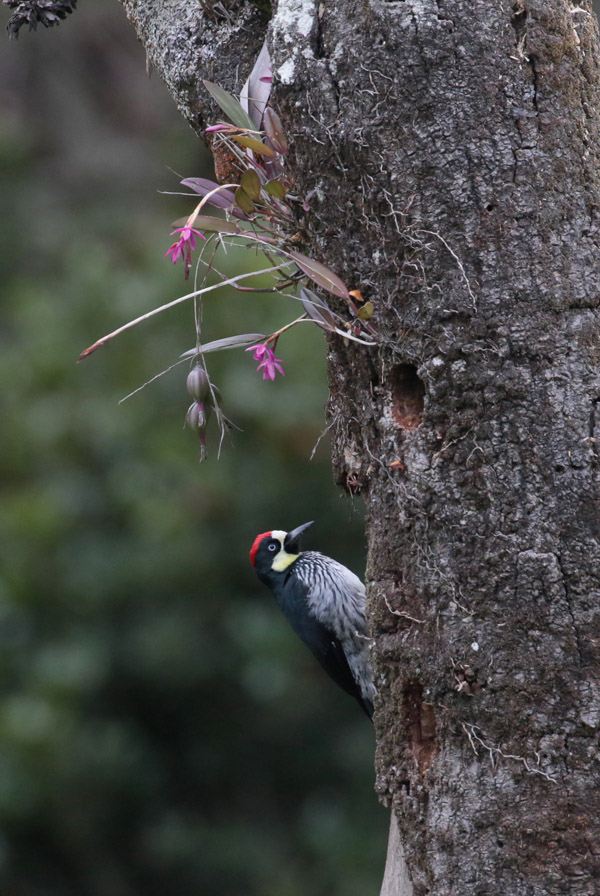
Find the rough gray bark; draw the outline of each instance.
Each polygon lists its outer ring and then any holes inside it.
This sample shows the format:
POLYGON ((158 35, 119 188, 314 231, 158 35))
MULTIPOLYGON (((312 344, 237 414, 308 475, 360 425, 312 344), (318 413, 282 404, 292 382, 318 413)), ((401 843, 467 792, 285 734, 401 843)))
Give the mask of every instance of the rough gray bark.
POLYGON ((200 137, 208 123, 206 118, 215 108, 209 104, 210 98, 203 85, 203 80, 210 80, 229 90, 242 85, 263 44, 270 16, 251 2, 237 2, 229 17, 224 17, 215 10, 215 0, 195 0, 122 0, 126 12, 144 46, 148 60, 158 72, 168 87, 179 110, 200 137))
POLYGON ((329 357, 335 471, 338 483, 363 497, 368 508, 369 594, 381 700, 377 714, 377 791, 396 813, 414 893, 447 896, 593 894, 600 876, 598 837, 600 524, 597 431, 600 390, 598 99, 599 87, 597 28, 589 4, 558 0, 354 0, 320 4, 315 0, 278 0, 271 22, 250 3, 229 3, 230 20, 212 20, 190 4, 123 1, 150 54, 194 128, 200 128, 206 96, 198 84, 206 76, 231 89, 243 81, 268 29, 276 79, 272 99, 294 141, 289 163, 300 194, 315 190, 313 208, 303 223, 312 251, 375 304, 381 347, 371 353, 332 340, 329 357))

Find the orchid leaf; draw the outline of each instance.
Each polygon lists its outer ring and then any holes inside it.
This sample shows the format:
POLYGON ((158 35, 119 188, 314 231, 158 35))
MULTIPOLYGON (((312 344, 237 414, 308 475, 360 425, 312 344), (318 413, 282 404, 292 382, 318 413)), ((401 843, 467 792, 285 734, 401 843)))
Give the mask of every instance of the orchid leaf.
POLYGON ((250 149, 257 154, 273 158, 276 156, 276 151, 257 139, 243 135, 232 135, 233 140, 240 145, 250 149))
POLYGON ((289 149, 289 145, 284 133, 282 124, 278 115, 269 107, 265 109, 263 120, 263 125, 266 133, 274 149, 281 154, 286 154, 289 149))
MULTIPOLYGON (((267 177, 271 180, 280 178, 284 173, 284 167, 280 156, 277 156, 272 159, 266 156, 263 162, 263 168, 267 177)), ((286 193, 289 188, 286 186, 286 193)))
POLYGON ((188 358, 197 355, 215 351, 219 351, 249 346, 258 343, 263 342, 265 338, 264 334, 251 333, 249 334, 241 334, 212 341, 187 351, 180 355, 181 358, 188 358))
POLYGON ((312 303, 307 300, 301 302, 309 318, 317 325, 328 331, 335 332, 335 328, 330 326, 325 320, 316 307, 312 303))
POLYGON ((319 298, 315 293, 310 290, 305 288, 301 288, 300 293, 300 300, 305 310, 310 317, 317 322, 320 323, 328 329, 335 330, 336 325, 334 316, 324 301, 319 298))
POLYGON ((371 318, 374 312, 374 306, 371 301, 367 301, 359 308, 357 312, 357 316, 360 320, 367 321, 371 318))
POLYGON ((283 199, 285 197, 287 190, 283 183, 275 179, 268 181, 264 188, 266 191, 268 193, 275 198, 279 199, 283 199))
POLYGON ((221 187, 215 182, 208 179, 196 177, 190 177, 181 181, 182 185, 188 187, 203 197, 214 190, 219 190, 210 197, 209 202, 219 208, 229 208, 235 203, 235 197, 233 191, 225 187, 221 187))
POLYGON ((225 187, 221 187, 213 181, 203 178, 191 177, 181 181, 182 185, 187 186, 202 196, 206 196, 209 193, 219 188, 206 202, 220 208, 227 210, 237 217, 247 221, 247 215, 238 208, 235 203, 235 195, 233 191, 225 187))
POLYGON ((271 92, 271 62, 266 38, 250 74, 240 93, 240 106, 247 112, 254 123, 255 128, 259 129, 262 117, 271 92))
POLYGON ((324 265, 302 254, 292 250, 289 255, 296 263, 301 270, 311 279, 320 286, 333 294, 345 299, 349 298, 349 292, 346 286, 340 278, 324 265))
POLYGON ((242 186, 239 186, 235 193, 235 201, 241 210, 247 213, 253 212, 255 207, 254 202, 250 196, 242 186))
POLYGON ((231 121, 239 127, 253 131, 256 129, 254 123, 248 114, 234 97, 218 85, 204 79, 204 85, 215 101, 231 121))
POLYGON ((246 169, 243 173, 240 180, 240 186, 248 195, 253 202, 257 201, 259 199, 261 191, 261 183, 258 175, 254 169, 246 169))

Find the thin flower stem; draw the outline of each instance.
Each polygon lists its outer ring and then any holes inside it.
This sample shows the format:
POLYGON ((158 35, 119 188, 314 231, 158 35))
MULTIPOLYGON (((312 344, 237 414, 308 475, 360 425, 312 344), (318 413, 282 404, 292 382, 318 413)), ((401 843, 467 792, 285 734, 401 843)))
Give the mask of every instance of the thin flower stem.
MULTIPOLYGON (((202 277, 202 283, 206 283, 207 276, 212 268, 212 264, 218 248, 218 241, 210 238, 206 245, 207 247, 212 241, 212 253, 209 261, 207 263, 202 257, 202 252, 200 252, 197 260, 194 285, 197 290, 198 287, 198 270, 200 262, 206 267, 202 277)), ((194 311, 197 339, 199 341, 202 327, 203 305, 201 299, 195 299, 194 304, 194 311)), ((224 275, 218 274, 224 278, 225 279, 224 275)))
MULTIPOLYGON (((293 286, 295 281, 291 278, 287 278, 286 280, 282 281, 280 285, 272 287, 246 287, 235 284, 231 284, 236 291, 243 292, 266 293, 279 293, 284 289, 293 286)), ((219 276, 224 278, 227 276, 212 264, 212 259, 208 262, 199 256, 198 261, 206 267, 206 274, 211 270, 219 276)))
POLYGON ((178 366, 184 363, 189 359, 186 358, 182 358, 160 372, 128 394, 119 400, 118 404, 121 404, 141 391, 149 385, 157 380, 178 366))
POLYGON ((349 332, 347 332, 338 327, 331 327, 325 326, 306 315, 304 315, 272 334, 264 341, 267 345, 272 339, 277 338, 286 330, 299 323, 305 322, 310 323, 321 328, 329 332, 335 333, 343 338, 350 340, 369 347, 376 345, 375 342, 362 339, 349 332))
POLYGON ((237 189, 240 184, 223 184, 225 185, 220 185, 207 193, 199 202, 187 220, 187 226, 192 227, 196 218, 206 203, 214 195, 224 189, 228 189, 232 188, 237 189))
MULTIPOLYGON (((270 267, 256 271, 247 272, 228 279, 223 282, 205 287, 203 289, 194 291, 152 310, 125 324, 100 339, 82 352, 78 360, 80 362, 118 335, 138 324, 189 299, 201 296, 206 293, 251 277, 269 273, 279 269, 281 265, 274 267, 270 267)), ((293 260, 282 264, 292 264, 293 260)))
POLYGON ((282 334, 297 324, 303 321, 308 321, 310 320, 306 314, 305 314, 300 317, 286 325, 281 328, 270 336, 265 340, 265 345, 267 345, 271 342, 273 342, 273 351, 275 347, 277 342, 277 341, 282 334))

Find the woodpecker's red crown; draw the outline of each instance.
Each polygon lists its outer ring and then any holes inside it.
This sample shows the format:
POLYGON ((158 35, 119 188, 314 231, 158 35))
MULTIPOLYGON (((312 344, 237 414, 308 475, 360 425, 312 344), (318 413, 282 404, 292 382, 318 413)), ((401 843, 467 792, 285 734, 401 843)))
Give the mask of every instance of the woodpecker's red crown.
POLYGON ((250 560, 253 567, 255 566, 255 561, 257 552, 260 546, 261 541, 266 537, 271 537, 273 531, 269 531, 258 535, 254 541, 250 551, 250 560))

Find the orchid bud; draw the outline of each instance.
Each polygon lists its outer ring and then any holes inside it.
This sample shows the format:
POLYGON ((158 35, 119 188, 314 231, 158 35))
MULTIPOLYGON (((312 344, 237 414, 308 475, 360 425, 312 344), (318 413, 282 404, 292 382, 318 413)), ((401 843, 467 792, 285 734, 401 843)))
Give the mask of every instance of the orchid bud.
POLYGON ((187 389, 191 397, 198 402, 202 402, 206 397, 209 391, 210 384, 209 379, 204 368, 200 365, 196 365, 189 373, 186 381, 187 389))
POLYGON ((207 423, 208 417, 210 413, 210 406, 206 406, 203 401, 198 401, 192 403, 188 409, 186 416, 186 423, 189 428, 199 431, 204 429, 207 423))

